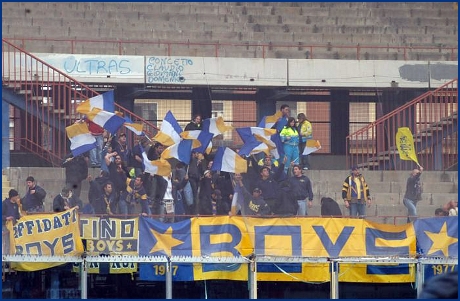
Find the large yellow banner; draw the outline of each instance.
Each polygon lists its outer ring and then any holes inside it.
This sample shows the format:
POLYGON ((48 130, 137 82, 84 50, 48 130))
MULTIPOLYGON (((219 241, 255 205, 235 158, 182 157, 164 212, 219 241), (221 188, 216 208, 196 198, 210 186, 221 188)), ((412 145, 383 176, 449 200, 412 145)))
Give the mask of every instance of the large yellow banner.
POLYGON ((86 249, 88 255, 94 256, 102 254, 107 255, 123 254, 130 255, 138 255, 138 218, 125 219, 108 217, 80 217, 80 228, 81 238, 86 241, 86 249))
MULTIPOLYGON (((75 208, 63 212, 52 214, 44 214, 28 215, 20 218, 14 225, 9 221, 6 225, 9 231, 10 243, 10 254, 21 255, 27 255, 78 256, 83 253, 83 246, 79 231, 78 212, 75 208)), ((12 268, 19 271, 34 271, 59 265, 63 263, 12 263, 12 268)))
MULTIPOLYGON (((376 224, 362 219, 338 218, 255 218, 222 216, 216 217, 197 218, 173 224, 164 224, 149 218, 140 218, 139 229, 141 237, 139 251, 140 256, 155 256, 234 257, 249 256, 296 257, 327 258, 393 256, 414 256, 416 252, 416 236, 413 224, 397 225, 376 224)), ((257 279, 261 281, 301 281, 322 282, 330 280, 330 263, 311 262, 310 263, 257 263, 257 279)), ((233 263, 229 261, 221 263, 187 264, 178 264, 173 267, 173 281, 183 281, 213 279, 248 280, 248 265, 244 263, 233 263)), ((340 281, 363 282, 409 282, 414 281, 413 267, 400 265, 384 266, 360 264, 342 264, 340 268, 340 281)), ((147 280, 160 280, 164 276, 160 271, 159 265, 140 264, 140 278, 147 280)))

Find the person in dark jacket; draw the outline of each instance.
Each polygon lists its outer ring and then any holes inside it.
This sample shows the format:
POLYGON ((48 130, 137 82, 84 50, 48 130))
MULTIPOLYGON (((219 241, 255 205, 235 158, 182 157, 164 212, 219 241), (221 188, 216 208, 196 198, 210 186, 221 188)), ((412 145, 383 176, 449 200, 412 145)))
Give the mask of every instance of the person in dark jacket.
POLYGON ((286 180, 280 183, 280 194, 279 203, 275 205, 275 208, 271 208, 275 215, 286 216, 293 216, 297 214, 298 208, 298 204, 297 200, 293 194, 292 195, 292 190, 290 182, 286 180))
POLYGON ((81 192, 81 187, 82 181, 88 177, 88 163, 89 159, 87 154, 83 154, 73 157, 71 153, 67 158, 61 166, 65 168, 66 182, 66 187, 72 190, 74 196, 80 198, 81 192))
POLYGON ((94 214, 107 214, 110 216, 117 215, 118 198, 113 190, 113 186, 112 182, 108 181, 103 184, 102 189, 102 193, 100 193, 98 198, 94 199, 92 204, 94 209, 94 214))
POLYGON ((222 201, 226 202, 230 208, 232 202, 233 194, 233 186, 231 178, 230 173, 224 171, 220 171, 216 173, 215 183, 215 187, 213 188, 220 190, 222 195, 222 201))
POLYGON ((194 115, 190 123, 188 123, 184 129, 184 131, 199 130, 201 130, 202 116, 198 114, 194 115))
POLYGON ((74 207, 78 210, 83 207, 82 201, 80 199, 73 195, 72 190, 71 190, 66 187, 64 187, 61 192, 61 193, 56 196, 53 201, 53 211, 56 212, 62 212, 69 209, 74 207))
POLYGON ((324 217, 342 217, 342 213, 340 208, 337 202, 333 199, 329 197, 322 197, 321 200, 321 216, 324 217))
POLYGON ((211 194, 214 189, 215 183, 213 183, 213 176, 211 171, 209 170, 205 170, 202 179, 200 180, 199 187, 199 197, 198 208, 198 212, 200 212, 200 208, 202 208, 200 203, 202 202, 206 203, 206 204, 210 202, 211 196, 211 194))
MULTIPOLYGON (((264 166, 260 168, 260 177, 255 183, 253 187, 257 187, 261 189, 263 193, 264 200, 268 205, 272 209, 274 209, 280 201, 280 189, 279 184, 270 174, 270 169, 264 166)), ((280 173, 284 172, 281 167, 278 171, 280 173)))
POLYGON ((124 192, 126 191, 126 178, 129 177, 129 173, 127 169, 123 163, 121 156, 118 155, 117 152, 113 152, 106 155, 105 160, 108 166, 109 172, 108 176, 110 180, 113 184, 113 188, 118 197, 124 192), (115 157, 114 161, 110 161, 112 157, 115 157))
POLYGON ((19 218, 20 218, 20 210, 19 205, 20 199, 19 195, 17 191, 13 189, 11 189, 8 194, 8 198, 5 199, 2 203, 2 225, 5 225, 7 220, 12 220, 14 225, 19 218))
POLYGON ((412 222, 416 220, 417 216, 416 203, 422 199, 421 196, 422 192, 421 187, 420 177, 423 171, 423 167, 419 166, 419 169, 414 169, 407 180, 406 187, 406 191, 404 196, 403 201, 404 206, 408 209, 408 217, 407 222, 412 222))
POLYGON ((421 292, 417 299, 458 299, 458 272, 456 271, 454 272, 450 272, 435 276, 427 280, 424 284, 421 292))
POLYGON ((302 216, 307 216, 307 199, 308 201, 308 208, 312 207, 313 194, 311 181, 308 177, 302 174, 302 170, 299 164, 293 165, 293 170, 294 176, 290 177, 289 180, 291 187, 292 194, 294 195, 297 200, 299 207, 297 215, 302 216))
POLYGON ((246 188, 244 187, 243 182, 241 177, 235 177, 235 192, 241 195, 243 199, 243 202, 241 210, 241 214, 244 216, 266 216, 271 215, 271 210, 268 204, 264 200, 262 196, 262 191, 260 188, 256 187, 252 190, 252 194, 248 192, 246 188))
POLYGON ((225 202, 222 198, 222 194, 220 190, 216 189, 212 191, 211 196, 210 198, 207 198, 202 202, 200 204, 201 209, 200 212, 201 215, 228 215, 230 210, 230 207, 227 202, 225 202))
POLYGON ((23 204, 23 210, 29 213, 37 213, 44 212, 44 201, 46 196, 46 192, 43 188, 36 184, 34 177, 30 176, 26 178, 27 189, 23 204))

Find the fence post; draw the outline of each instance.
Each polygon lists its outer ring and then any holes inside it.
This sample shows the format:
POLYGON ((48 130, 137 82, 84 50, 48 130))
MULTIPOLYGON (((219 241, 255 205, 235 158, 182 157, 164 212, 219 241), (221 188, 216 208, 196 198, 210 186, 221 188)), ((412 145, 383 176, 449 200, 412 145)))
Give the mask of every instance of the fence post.
POLYGON ((249 298, 252 299, 257 299, 257 265, 256 258, 255 256, 251 258, 249 258, 250 260, 248 266, 248 270, 249 276, 248 274, 249 287, 250 291, 249 294, 249 298))
POLYGON ((166 279, 166 299, 172 299, 172 265, 171 260, 169 257, 168 260, 165 264, 166 266, 166 275, 165 273, 166 279))
POLYGON ((339 299, 338 276, 339 266, 338 260, 334 259, 330 259, 330 299, 339 299))
POLYGON ((80 298, 83 299, 87 299, 87 282, 88 272, 87 268, 88 268, 86 259, 84 257, 80 264, 80 298))

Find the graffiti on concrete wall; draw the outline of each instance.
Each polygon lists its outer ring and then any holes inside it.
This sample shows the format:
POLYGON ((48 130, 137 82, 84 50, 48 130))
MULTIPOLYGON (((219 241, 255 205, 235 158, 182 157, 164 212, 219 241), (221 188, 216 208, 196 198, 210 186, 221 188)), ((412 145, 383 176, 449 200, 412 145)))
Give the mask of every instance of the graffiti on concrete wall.
POLYGON ((146 60, 146 83, 183 83, 187 80, 184 75, 184 71, 186 70, 187 66, 192 66, 194 63, 192 59, 188 58, 181 58, 159 57, 148 57, 146 60))
POLYGON ((63 67, 66 73, 71 74, 102 75, 101 74, 131 74, 130 61, 127 59, 115 59, 111 58, 107 59, 95 58, 83 58, 79 59, 73 56, 70 56, 63 61, 63 67))

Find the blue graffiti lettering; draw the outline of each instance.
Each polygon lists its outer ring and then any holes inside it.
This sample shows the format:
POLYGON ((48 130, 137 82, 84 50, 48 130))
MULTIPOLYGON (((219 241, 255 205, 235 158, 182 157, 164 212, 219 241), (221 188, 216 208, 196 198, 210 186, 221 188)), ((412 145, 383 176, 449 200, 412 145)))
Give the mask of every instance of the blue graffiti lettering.
POLYGON ((186 66, 190 66, 193 65, 193 60, 186 58, 178 58, 174 59, 167 57, 169 58, 150 57, 147 61, 146 69, 147 83, 182 83, 186 80, 183 73, 186 66))
POLYGON ((92 75, 107 74, 128 74, 132 71, 129 65, 131 61, 124 59, 119 60, 111 59, 104 60, 96 59, 85 59, 79 60, 72 56, 65 59, 63 63, 63 68, 68 74, 76 73, 92 75))

